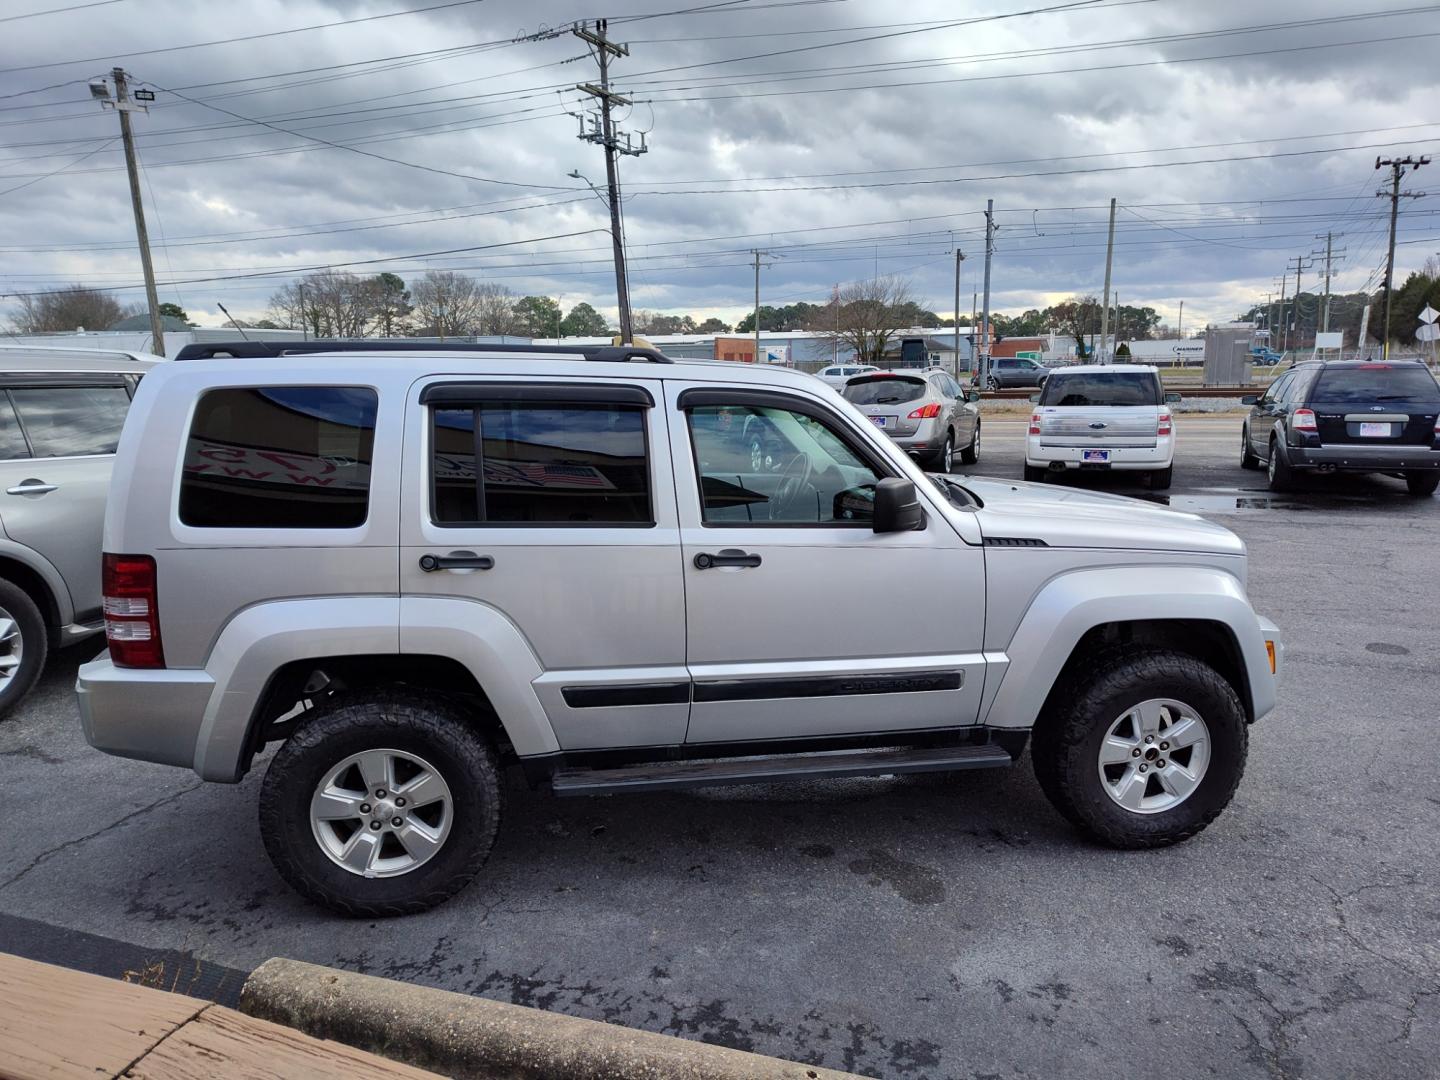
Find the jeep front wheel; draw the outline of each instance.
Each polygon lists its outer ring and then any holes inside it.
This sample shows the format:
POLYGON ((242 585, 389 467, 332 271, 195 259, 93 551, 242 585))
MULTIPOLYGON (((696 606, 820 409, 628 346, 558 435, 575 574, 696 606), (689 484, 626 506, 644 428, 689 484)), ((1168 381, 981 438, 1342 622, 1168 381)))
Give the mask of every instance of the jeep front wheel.
POLYGON ((1118 848, 1146 848, 1168 845, 1195 835, 1213 821, 1229 802, 1244 772, 1248 734, 1243 707, 1233 688, 1217 671, 1191 655, 1149 649, 1109 657, 1055 693, 1035 729, 1032 753, 1036 775, 1046 795, 1067 820, 1095 839, 1118 848))
POLYGON ((347 915, 371 917, 417 913, 439 904, 464 887, 485 863, 497 833, 503 796, 494 749, 456 705, 416 694, 386 693, 337 699, 282 746, 268 768, 260 793, 260 824, 265 847, 278 871, 292 887, 312 901, 347 915))

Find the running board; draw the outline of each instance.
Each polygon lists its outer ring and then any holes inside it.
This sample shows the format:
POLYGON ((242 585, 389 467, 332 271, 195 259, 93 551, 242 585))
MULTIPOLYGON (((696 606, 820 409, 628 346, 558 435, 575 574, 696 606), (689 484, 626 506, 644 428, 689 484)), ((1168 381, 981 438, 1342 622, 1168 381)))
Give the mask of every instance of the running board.
POLYGON ((574 796, 647 791, 705 786, 946 771, 1011 766, 1015 760, 1000 746, 979 744, 934 748, 849 751, 640 764, 610 769, 559 769, 550 777, 555 795, 574 796))

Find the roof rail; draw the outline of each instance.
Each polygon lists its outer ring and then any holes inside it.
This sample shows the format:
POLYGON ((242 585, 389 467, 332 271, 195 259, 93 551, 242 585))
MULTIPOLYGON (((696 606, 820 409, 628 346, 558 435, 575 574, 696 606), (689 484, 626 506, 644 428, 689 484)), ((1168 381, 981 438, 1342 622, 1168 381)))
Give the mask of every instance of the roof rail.
POLYGON ((334 340, 318 339, 298 342, 292 341, 238 340, 227 342, 194 343, 184 346, 174 358, 178 361, 214 358, 218 356, 244 358, 280 357, 290 355, 341 352, 445 352, 522 353, 557 357, 579 355, 588 362, 627 362, 638 360, 651 363, 670 364, 675 361, 654 349, 636 346, 558 345, 459 343, 452 344, 410 341, 378 340, 334 340))

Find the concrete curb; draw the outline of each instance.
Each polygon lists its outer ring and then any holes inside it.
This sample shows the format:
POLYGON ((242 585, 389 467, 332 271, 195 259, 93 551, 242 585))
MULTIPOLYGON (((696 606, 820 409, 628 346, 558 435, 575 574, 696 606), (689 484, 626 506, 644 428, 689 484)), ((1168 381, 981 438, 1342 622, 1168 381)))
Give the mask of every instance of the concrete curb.
POLYGON ((854 1075, 707 1044, 429 988, 278 958, 263 963, 246 981, 239 1003, 242 1013, 463 1080, 843 1080, 854 1075))

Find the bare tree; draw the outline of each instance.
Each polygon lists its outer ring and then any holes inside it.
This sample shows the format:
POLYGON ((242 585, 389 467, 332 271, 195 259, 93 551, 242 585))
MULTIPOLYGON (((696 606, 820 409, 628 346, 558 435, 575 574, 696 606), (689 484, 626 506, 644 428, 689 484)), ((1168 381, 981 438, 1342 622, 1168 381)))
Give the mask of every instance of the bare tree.
POLYGON ((858 360, 871 363, 880 363, 892 337, 909 324, 910 312, 913 299, 908 281, 894 276, 885 276, 835 287, 829 304, 814 310, 809 321, 809 328, 832 342, 850 348, 858 360))
POLYGON ((108 293, 76 284, 23 296, 13 318, 15 331, 23 333, 69 332, 77 329, 104 330, 130 313, 108 293))
POLYGON ((310 274, 299 281, 286 285, 271 296, 270 316, 288 328, 304 328, 317 337, 357 338, 365 336, 371 325, 382 317, 383 297, 376 279, 365 279, 349 273, 326 270, 310 274))
POLYGON ((475 285, 475 295, 476 307, 473 333, 480 335, 504 335, 517 333, 519 321, 516 314, 514 293, 507 287, 496 282, 480 282, 475 285))
POLYGON ((471 277, 451 271, 428 271, 412 288, 417 333, 428 336, 450 337, 467 335, 475 332, 484 302, 480 284, 471 277))
POLYGON ((1077 342, 1077 358, 1083 360, 1088 356, 1086 340, 1087 334, 1092 338, 1099 331, 1101 324, 1101 302, 1093 296, 1071 298, 1047 309, 1047 314, 1055 326, 1077 342))

